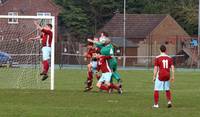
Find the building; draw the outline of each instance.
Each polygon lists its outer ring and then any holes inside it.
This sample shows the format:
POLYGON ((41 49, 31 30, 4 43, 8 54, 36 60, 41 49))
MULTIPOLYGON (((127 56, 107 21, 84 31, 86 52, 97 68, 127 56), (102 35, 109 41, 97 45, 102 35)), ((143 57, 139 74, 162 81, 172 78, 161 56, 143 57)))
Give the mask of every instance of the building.
MULTIPOLYGON (((35 19, 23 19, 11 18, 9 19, 0 19, 0 39, 1 43, 0 48, 1 51, 4 51, 10 54, 29 54, 33 52, 32 46, 28 43, 25 44, 25 41, 33 37, 38 33, 34 24, 35 19), (3 46, 7 45, 7 47, 3 46)), ((18 16, 16 15, 23 16, 55 16, 55 41, 57 41, 58 17, 61 8, 55 4, 52 0, 0 0, 0 15, 5 15, 18 16)), ((42 25, 44 25, 50 22, 49 20, 38 20, 38 22, 42 25)), ((22 63, 23 62, 23 58, 18 57, 14 59, 20 59, 22 63)), ((39 51, 38 49, 38 53, 40 53, 39 51)), ((35 46, 39 46, 39 43, 38 45, 35 46)))
MULTIPOLYGON (((159 54, 159 47, 162 43, 166 45, 168 50, 168 54, 172 54, 173 55, 177 53, 181 50, 183 49, 183 44, 186 40, 190 39, 190 37, 187 33, 170 15, 166 14, 126 14, 126 38, 127 40, 132 42, 133 43, 132 48, 128 47, 126 47, 126 56, 144 56, 144 57, 144 58, 137 59, 137 61, 133 60, 133 59, 128 61, 131 61, 127 63, 127 65, 142 64, 146 64, 152 62, 152 58, 151 60, 147 60, 147 57, 145 59, 145 55, 146 56, 154 56, 159 54)), ((113 17, 100 31, 104 31, 108 33, 110 37, 115 38, 121 38, 121 43, 123 43, 123 29, 124 15, 122 14, 116 13, 113 17)), ((121 49, 121 55, 123 55, 123 48, 119 48, 121 49)))
MULTIPOLYGON (((0 0, 0 15, 23 15, 40 16, 55 16, 56 20, 55 23, 56 21, 55 29, 56 33, 57 34, 57 27, 58 17, 60 10, 59 6, 58 6, 50 0, 13 0, 0 0)), ((29 27, 30 31, 31 30, 34 28, 35 28, 32 22, 30 22, 26 21, 25 24, 22 20, 20 25, 20 20, 16 19, 9 19, 5 22, 1 22, 1 27, 9 27, 9 25, 13 25, 12 28, 17 28, 21 26, 22 28, 24 27, 29 27), (2 26, 3 25, 5 26, 2 26)), ((23 33, 27 33, 27 30, 23 31, 25 30, 21 29, 24 30, 20 32, 20 30, 13 32, 14 33, 19 34, 23 33)), ((9 31, 9 29, 5 28, 4 29, 0 29, 2 33, 5 30, 9 31)))

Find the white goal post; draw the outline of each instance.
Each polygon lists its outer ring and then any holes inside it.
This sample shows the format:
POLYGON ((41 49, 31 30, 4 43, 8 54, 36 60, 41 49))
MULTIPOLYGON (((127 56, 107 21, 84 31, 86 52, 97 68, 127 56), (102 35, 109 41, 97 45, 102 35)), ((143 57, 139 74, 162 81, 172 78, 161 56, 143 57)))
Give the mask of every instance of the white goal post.
POLYGON ((52 30, 53 34, 52 42, 51 51, 51 67, 50 74, 51 72, 50 77, 51 75, 50 80, 50 90, 54 90, 54 75, 55 77, 54 73, 55 75, 54 71, 54 67, 55 55, 55 17, 53 16, 14 16, 4 15, 0 15, 0 19, 10 19, 8 18, 12 19, 11 18, 21 19, 25 19, 29 20, 27 19, 36 20, 43 20, 43 19, 47 20, 51 20, 52 26, 53 26, 52 30))

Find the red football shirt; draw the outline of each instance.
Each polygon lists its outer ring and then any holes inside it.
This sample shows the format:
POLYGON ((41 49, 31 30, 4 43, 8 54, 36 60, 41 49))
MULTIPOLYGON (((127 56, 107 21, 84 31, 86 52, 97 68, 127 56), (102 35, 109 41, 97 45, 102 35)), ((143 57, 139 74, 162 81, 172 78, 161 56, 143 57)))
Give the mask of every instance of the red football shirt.
POLYGON ((104 56, 100 57, 100 58, 98 62, 98 69, 99 69, 103 72, 101 73, 112 72, 109 66, 108 61, 108 60, 112 58, 111 56, 104 56))
POLYGON ((43 48, 45 46, 51 47, 52 39, 52 35, 53 37, 52 31, 43 29, 40 31, 43 33, 41 37, 42 39, 42 44, 43 48))
POLYGON ((158 72, 159 77, 158 77, 160 81, 168 81, 170 78, 170 69, 173 64, 173 59, 169 56, 163 53, 162 54, 156 57, 155 62, 155 66, 157 66, 159 70, 159 74, 158 72))
POLYGON ((89 48, 87 54, 87 56, 85 56, 89 59, 92 58, 93 54, 96 53, 96 49, 94 48, 89 48))

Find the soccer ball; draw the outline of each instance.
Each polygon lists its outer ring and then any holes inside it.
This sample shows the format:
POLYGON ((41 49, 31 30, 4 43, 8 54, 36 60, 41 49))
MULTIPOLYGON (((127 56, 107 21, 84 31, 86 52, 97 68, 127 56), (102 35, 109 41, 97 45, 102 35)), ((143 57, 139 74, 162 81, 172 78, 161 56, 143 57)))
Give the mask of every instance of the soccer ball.
POLYGON ((99 38, 99 42, 104 44, 106 42, 107 38, 108 37, 103 36, 99 38))

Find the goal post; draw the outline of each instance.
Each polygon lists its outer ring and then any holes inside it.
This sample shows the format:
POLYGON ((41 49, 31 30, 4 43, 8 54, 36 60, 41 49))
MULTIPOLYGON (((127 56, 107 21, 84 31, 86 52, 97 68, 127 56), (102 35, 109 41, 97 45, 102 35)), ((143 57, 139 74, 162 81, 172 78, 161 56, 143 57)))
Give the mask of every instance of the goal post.
MULTIPOLYGON (((1 45, 1 42, 4 47, 0 47, 0 52, 3 52, 14 58, 16 58, 13 62, 20 64, 17 66, 24 70, 25 71, 26 66, 32 66, 29 68, 33 68, 33 61, 37 64, 37 69, 41 69, 38 67, 39 61, 41 57, 40 50, 33 52, 33 48, 35 49, 37 48, 32 46, 38 46, 36 47, 41 48, 39 44, 34 44, 37 42, 28 42, 28 38, 31 38, 35 36, 38 36, 38 31, 37 33, 36 26, 34 29, 33 21, 38 20, 45 20, 52 24, 52 34, 53 32, 51 51, 51 61, 50 70, 49 76, 50 74, 49 84, 48 88, 51 90, 54 90, 54 79, 55 73, 54 69, 55 69, 54 65, 55 57, 55 17, 53 16, 16 16, 4 15, 0 15, 0 43, 1 45), (35 56, 34 60, 30 60, 34 56, 35 56), (21 57, 21 60, 19 56, 21 56, 24 55, 24 57, 21 57), (25 34, 27 30, 27 34, 25 36, 25 34), (23 49, 27 49, 26 48, 28 49, 23 51, 23 49), (14 41, 12 40, 16 40, 16 42, 14 41)), ((23 74, 24 75, 21 79, 17 77, 17 82, 20 83, 22 78, 23 81, 23 79, 28 80, 27 76, 30 75, 27 70, 27 73, 19 73, 21 78, 23 74)), ((37 80, 36 83, 30 83, 30 85, 34 85, 35 84, 39 86, 40 88, 42 84, 43 85, 43 82, 37 77, 33 80, 37 80), (37 84, 41 84, 41 85, 39 85, 37 84)), ((26 86, 25 88, 36 88, 38 87, 37 86, 26 86)), ((10 68, 11 69, 15 72, 17 72, 13 70, 18 70, 18 68, 10 68)), ((5 73, 5 69, 2 65, 0 69, 4 69, 5 75, 8 70, 5 73)), ((27 81, 23 84, 28 85, 29 81, 27 81)), ((15 74, 9 76, 9 77, 13 77, 16 75, 15 74)), ((39 72, 37 72, 36 76, 39 76, 39 72)), ((17 85, 22 85, 20 84, 14 84, 17 85)), ((0 59, 0 64, 1 62, 1 57, 0 59)), ((5 68, 7 69, 9 69, 9 68, 5 68)))

